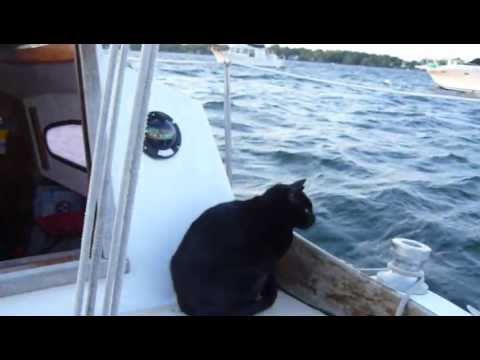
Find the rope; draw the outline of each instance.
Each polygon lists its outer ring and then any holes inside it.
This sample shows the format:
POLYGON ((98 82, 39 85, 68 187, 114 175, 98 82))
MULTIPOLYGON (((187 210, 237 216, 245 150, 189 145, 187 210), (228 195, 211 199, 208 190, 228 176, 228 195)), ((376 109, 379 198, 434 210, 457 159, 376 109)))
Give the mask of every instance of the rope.
POLYGON ((480 316, 480 311, 472 306, 471 305, 467 305, 467 309, 472 315, 473 316, 480 316))
MULTIPOLYGON (((399 303, 395 312, 395 316, 402 316, 405 310, 407 304, 410 299, 412 289, 421 281, 425 279, 423 275, 421 276, 417 276, 417 278, 415 282, 406 289, 406 291, 402 292, 398 290, 395 289, 395 291, 399 292, 401 297, 399 303)), ((362 272, 369 273, 376 273, 380 271, 389 270, 389 268, 360 268, 358 269, 362 272)))
POLYGON ((423 276, 419 276, 415 282, 401 295, 401 299, 399 304, 396 309, 395 316, 402 316, 405 310, 407 304, 410 299, 410 295, 411 295, 410 291, 421 281, 423 280, 423 276))
MULTIPOLYGON (((417 92, 412 92, 378 87, 351 83, 332 80, 328 80, 310 76, 294 74, 289 72, 262 67, 241 63, 231 63, 234 65, 257 70, 263 72, 267 72, 292 78, 325 84, 346 87, 357 89, 388 93, 405 96, 411 96, 428 98, 460 101, 473 102, 480 102, 480 98, 474 97, 468 97, 448 95, 438 94, 432 94, 417 92)), ((181 60, 157 59, 157 63, 188 64, 196 64, 211 65, 215 62, 188 60, 181 60)), ((135 57, 128 60, 139 61, 135 57)))
POLYGON ((285 76, 308 81, 333 85, 373 91, 389 93, 407 96, 413 96, 431 98, 436 98, 441 99, 476 102, 480 102, 480 98, 473 98, 456 96, 436 94, 430 94, 415 92, 411 92, 391 89, 381 88, 357 84, 322 79, 309 76, 299 75, 282 71, 254 66, 255 65, 240 64, 236 63, 235 65, 237 65, 262 71, 268 72, 285 76))

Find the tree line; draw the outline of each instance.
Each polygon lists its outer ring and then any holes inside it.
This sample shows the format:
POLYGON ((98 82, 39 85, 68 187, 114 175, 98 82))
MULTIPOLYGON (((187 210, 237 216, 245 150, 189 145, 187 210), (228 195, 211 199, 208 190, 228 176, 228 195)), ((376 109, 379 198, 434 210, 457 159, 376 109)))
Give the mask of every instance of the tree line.
MULTIPOLYGON (((381 67, 394 68, 407 68, 411 69, 418 65, 426 64, 434 60, 429 59, 424 59, 420 61, 405 61, 397 57, 386 55, 378 55, 359 52, 340 50, 314 50, 303 48, 297 48, 281 47, 278 45, 272 45, 269 49, 282 59, 313 62, 332 63, 351 65, 357 65, 381 67)), ((212 44, 161 44, 158 50, 164 52, 187 53, 202 54, 207 55, 211 54, 210 49, 212 45, 221 50, 227 50, 229 46, 212 44)), ((131 50, 140 50, 141 44, 131 44, 131 50)), ((446 64, 447 60, 436 60, 437 64, 441 65, 446 64)), ((461 63, 461 59, 456 59, 461 63)))
MULTIPOLYGON (((215 44, 159 44, 159 51, 162 52, 186 53, 190 53, 207 55, 211 54, 210 47, 215 44)), ((130 44, 130 48, 135 51, 139 51, 141 48, 141 44, 130 44)), ((226 46, 222 46, 214 45, 221 50, 225 50, 229 48, 226 46)))

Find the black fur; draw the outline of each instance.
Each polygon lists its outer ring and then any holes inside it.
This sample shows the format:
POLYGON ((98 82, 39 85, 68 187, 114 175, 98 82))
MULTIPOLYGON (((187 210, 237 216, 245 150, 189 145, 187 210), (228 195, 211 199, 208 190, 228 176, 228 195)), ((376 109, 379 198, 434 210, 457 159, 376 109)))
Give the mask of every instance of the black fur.
POLYGON ((277 261, 286 253, 293 239, 293 227, 307 228, 313 224, 315 220, 311 202, 303 192, 304 179, 290 185, 277 184, 262 195, 246 201, 234 201, 220 204, 205 211, 190 227, 171 261, 170 268, 178 303, 182 311, 189 315, 253 315, 270 307, 275 301, 277 293, 274 271, 277 261))

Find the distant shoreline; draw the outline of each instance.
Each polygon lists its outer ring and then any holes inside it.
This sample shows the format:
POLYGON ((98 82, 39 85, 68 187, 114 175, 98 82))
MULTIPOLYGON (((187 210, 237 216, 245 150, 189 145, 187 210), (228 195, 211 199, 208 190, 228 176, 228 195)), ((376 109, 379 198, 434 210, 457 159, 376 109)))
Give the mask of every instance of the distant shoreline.
MULTIPOLYGON (((420 62, 416 61, 405 61, 399 58, 386 55, 378 55, 359 52, 330 50, 326 51, 322 50, 313 50, 302 48, 291 48, 275 45, 268 48, 278 56, 284 59, 289 60, 323 63, 331 63, 347 65, 359 65, 371 67, 407 69, 414 69, 418 65, 425 64, 432 60, 425 59, 420 62)), ((187 53, 201 55, 211 55, 210 47, 215 44, 161 44, 158 51, 170 53, 187 53)), ((135 51, 140 50, 140 44, 132 44, 131 49, 135 51)), ((440 65, 447 61, 437 61, 440 65)), ((219 47, 227 49, 226 45, 219 47)))

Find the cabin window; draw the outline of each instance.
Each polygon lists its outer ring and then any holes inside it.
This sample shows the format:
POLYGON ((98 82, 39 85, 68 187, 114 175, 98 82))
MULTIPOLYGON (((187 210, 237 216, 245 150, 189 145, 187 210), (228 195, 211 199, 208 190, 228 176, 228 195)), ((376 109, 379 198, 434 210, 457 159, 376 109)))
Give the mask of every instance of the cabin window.
POLYGON ((63 162, 68 165, 75 167, 83 171, 87 171, 87 163, 81 121, 77 120, 68 120, 50 124, 45 130, 45 139, 49 153, 58 160, 63 162))

